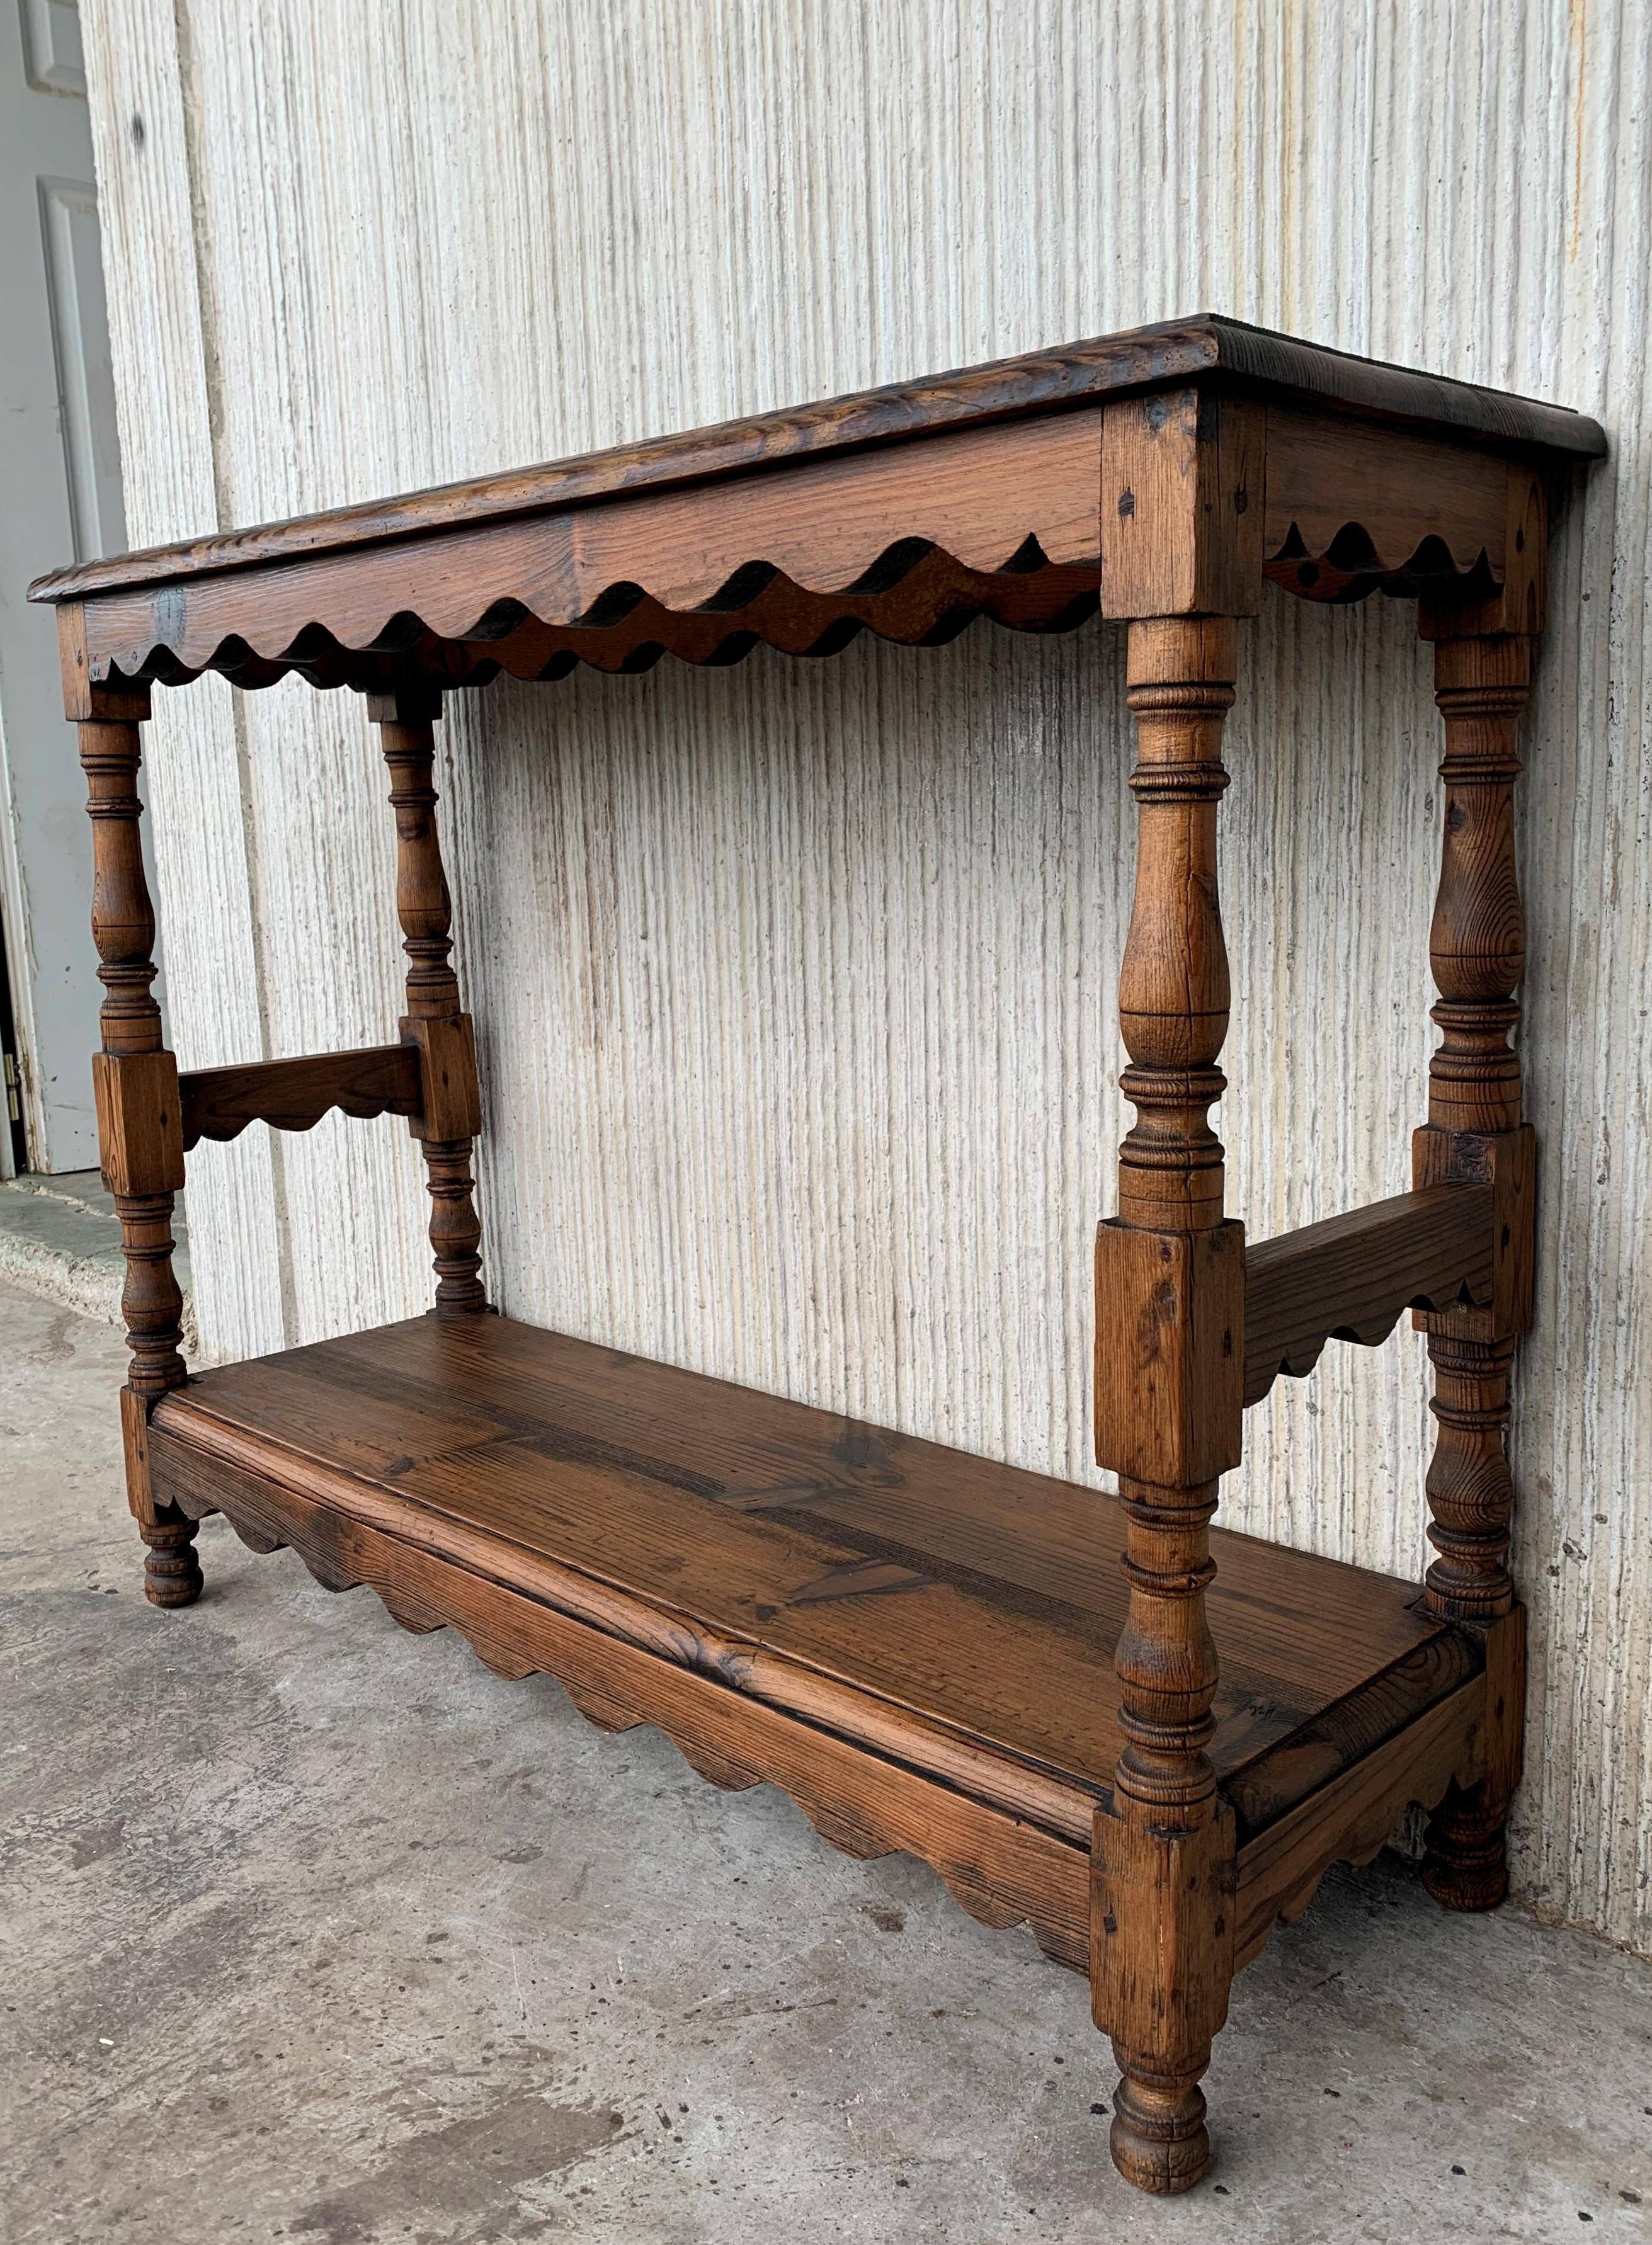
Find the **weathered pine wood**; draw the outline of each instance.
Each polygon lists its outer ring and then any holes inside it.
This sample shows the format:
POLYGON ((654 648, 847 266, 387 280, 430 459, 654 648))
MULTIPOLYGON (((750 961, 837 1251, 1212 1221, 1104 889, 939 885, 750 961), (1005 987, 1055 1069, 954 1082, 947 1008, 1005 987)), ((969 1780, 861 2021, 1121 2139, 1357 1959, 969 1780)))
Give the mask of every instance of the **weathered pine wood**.
POLYGON ((1304 1913, 1327 1870, 1341 1861, 1358 1865, 1371 1860, 1387 1841, 1401 1813, 1411 1803, 1431 1808, 1453 1787, 1472 1787, 1485 1767, 1487 1680, 1479 1675, 1424 1710, 1411 1725, 1337 1774, 1324 1787, 1305 1797, 1296 1809, 1265 1827, 1242 1845, 1238 1857, 1235 1970, 1254 1959, 1278 1922, 1293 1923, 1304 1913))
POLYGON ((1219 1671, 1206 1609, 1218 1475, 1238 1461, 1242 1403, 1243 1227, 1224 1221, 1222 1151, 1206 1112, 1225 1088, 1217 1061, 1227 1025, 1229 984, 1216 883, 1216 805, 1228 779, 1220 760, 1223 719, 1234 697, 1235 631, 1229 619, 1135 621, 1130 629, 1127 696, 1137 722, 1139 757, 1131 782, 1139 809, 1136 896, 1120 980, 1119 1022, 1131 1061, 1120 1082, 1138 1116, 1119 1151, 1119 1217, 1098 1231, 1097 1457, 1119 1473, 1130 1604, 1115 1656, 1125 1744, 1115 1769, 1113 1804, 1097 1816, 1091 1997, 1098 2024, 1111 2034, 1121 2072, 1111 2142, 1115 2164, 1139 2187, 1162 2194, 1191 2188, 1210 2157, 1200 2079, 1226 2012, 1233 1963, 1234 1823, 1208 1753, 1219 1671))
MULTIPOLYGON (((463 519, 388 548, 319 554, 269 570, 255 608, 248 610, 247 573, 189 577, 158 593, 143 588, 105 594, 93 609, 101 649, 125 671, 146 668, 157 644, 191 672, 214 661, 227 639, 249 684, 281 675, 288 649, 322 633, 345 649, 375 651, 392 615, 415 614, 441 649, 470 642, 472 660, 531 620, 559 634, 552 648, 594 653, 604 667, 637 662, 652 641, 696 660, 724 660, 739 632, 832 648, 833 624, 865 622, 894 638, 944 634, 948 617, 994 606, 1007 620, 1040 629, 1096 583, 1098 414, 1093 410, 996 430, 960 431, 901 447, 728 478, 714 485, 613 496, 598 504, 503 522, 463 519), (901 589, 933 553, 943 559, 909 591, 901 589), (245 673, 244 648, 275 668, 245 673)), ((333 672, 362 681, 377 662, 333 672)), ((414 649, 398 660, 403 672, 418 668, 414 649)))
POLYGON ((920 1852, 989 1924, 1028 1921, 1052 1956, 1084 1966, 1119 2065, 1112 2157, 1142 2189, 1186 2190, 1209 2159, 1201 2082, 1234 1973, 1338 1860, 1363 1861, 1408 1801, 1431 1808, 1426 1882, 1451 1907, 1489 1907, 1504 1893, 1502 1828, 1520 1765, 1525 1634, 1509 1578, 1508 1367, 1532 1312, 1535 1154, 1510 1043, 1525 944, 1513 847, 1513 733, 1547 600, 1547 475, 1605 444, 1593 422, 1207 317, 499 478, 63 572, 31 589, 58 606, 66 713, 79 724, 96 838, 96 934, 107 994, 96 1070, 101 1146, 129 1259, 126 1471, 159 1604, 194 1597, 194 1520, 221 1508, 254 1550, 290 1545, 330 1587, 369 1583, 406 1628, 457 1627, 501 1675, 555 1674, 597 1724, 658 1723, 715 1783, 782 1783, 840 1847, 920 1852), (1095 612, 1127 621, 1140 847, 1118 1004, 1134 1121, 1120 1149, 1118 1211, 1097 1233, 1096 1448, 1119 1495, 1078 1489, 486 1316, 471 1162, 482 1114, 473 1025, 462 1007, 435 816, 433 725, 444 692, 490 679, 735 661, 754 645, 828 655, 861 630, 930 645, 982 614, 1027 632, 1067 629, 1095 612), (1410 1194, 1251 1248, 1225 1208, 1222 1149, 1209 1124, 1230 1003, 1215 851, 1223 721, 1234 698, 1235 628, 1270 583, 1310 601, 1415 597, 1447 729, 1445 846, 1431 945, 1441 1032, 1410 1194), (407 992, 399 1045, 180 1075, 161 1039, 134 783, 149 681, 180 685, 208 666, 254 688, 289 673, 366 693, 390 772, 407 992), (332 1109, 405 1115, 427 1164, 438 1316, 184 1380, 168 1224, 187 1148, 263 1121, 303 1129, 332 1109), (1436 1555, 1424 1590, 1211 1529, 1220 1475, 1240 1462, 1244 1407, 1339 1337, 1374 1344, 1409 1306, 1429 1333, 1440 1434, 1427 1484, 1436 1555))
POLYGON ((389 540, 480 518, 503 519, 644 488, 665 489, 773 465, 1081 404, 1090 398, 1214 377, 1288 397, 1324 399, 1348 412, 1450 431, 1458 437, 1526 444, 1592 458, 1605 449, 1598 424, 1564 409, 1315 345, 1214 315, 1165 323, 739 421, 629 444, 546 465, 85 565, 39 580, 45 598, 77 598, 118 585, 169 580, 389 540))
POLYGON ((1107 617, 1140 618, 1214 613, 1227 617, 1254 613, 1261 599, 1267 451, 1267 417, 1258 401, 1216 396, 1191 386, 1110 405, 1104 415, 1101 454, 1102 603, 1107 617))
POLYGON ((762 641, 795 653, 830 653, 862 627, 908 642, 946 638, 977 613, 1033 631, 1079 621, 1097 598, 1113 616, 1253 611, 1265 575, 1302 598, 1348 600, 1375 591, 1492 598, 1523 576, 1515 542, 1537 492, 1540 457, 1599 451, 1601 433, 1581 417, 1210 320, 1181 322, 534 469, 58 573, 34 587, 35 598, 85 603, 90 676, 183 680, 210 666, 255 688, 296 669, 318 684, 377 687, 391 648, 399 677, 453 686, 493 675, 555 677, 581 660, 608 669, 644 668, 666 651, 694 662, 730 662, 762 641))
POLYGON ((432 1205, 430 1238, 437 1278, 436 1308, 440 1315, 471 1314, 489 1307, 480 1278, 480 1225, 475 1209, 471 1157, 482 1121, 472 1022, 461 1008, 457 976, 452 965, 452 905, 436 829, 432 719, 439 712, 439 698, 413 689, 372 697, 368 704, 390 772, 398 846, 397 903, 408 964, 403 1035, 418 1051, 420 1097, 409 1124, 422 1147, 432 1205))
POLYGON ((688 1669, 670 1656, 625 1642, 544 1600, 543 1587, 490 1575, 476 1546, 435 1521, 425 1542, 197 1453, 171 1433, 157 1429, 154 1445, 162 1477, 192 1511, 221 1509, 259 1549, 289 1544, 330 1590, 369 1584, 404 1626, 422 1631, 450 1624, 460 1630, 484 1661, 504 1675, 552 1674, 604 1728, 656 1723, 702 1774, 722 1785, 780 1784, 832 1843, 862 1857, 902 1849, 930 1862, 970 1913, 999 1928, 1027 1920, 1049 1953, 1082 1970, 1086 1952, 1087 1865, 1084 1848, 912 1767, 898 1735, 846 1742, 808 1719, 743 1694, 736 1679, 688 1669))
POLYGON ((257 1120, 284 1130, 307 1131, 335 1108, 355 1118, 371 1118, 387 1113, 410 1116, 418 1112, 420 1102, 419 1053, 416 1044, 398 1044, 187 1072, 180 1076, 183 1148, 187 1152, 202 1139, 228 1143, 257 1120))
POLYGON ((173 1269, 171 1218, 184 1173, 178 1073, 173 1055, 163 1048, 160 1011, 153 995, 155 921, 142 859, 137 785, 141 743, 137 716, 98 715, 100 695, 88 695, 90 713, 78 720, 80 760, 87 780, 94 855, 92 931, 105 995, 100 1011, 102 1048, 92 1065, 104 1179, 115 1201, 127 1274, 121 1303, 131 1357, 121 1406, 128 1502, 146 1544, 145 1594, 157 1606, 180 1606, 194 1601, 202 1587, 192 1521, 153 1495, 149 1468, 146 1421, 154 1401, 186 1379, 180 1346, 182 1297, 173 1269))
MULTIPOLYGON (((921 1712, 922 1739, 899 1748, 913 1762, 1084 1844, 1123 1744, 1112 1657, 1128 1609, 1113 1556, 1125 1532, 1118 1499, 506 1319, 417 1320, 202 1373, 161 1407, 157 1426, 194 1453, 299 1485, 330 1505, 410 1534, 410 1505, 464 1533, 466 1563, 493 1567, 598 1627, 890 1752, 921 1712)), ((1208 1604, 1222 1665, 1210 1753, 1220 1780, 1242 1801, 1245 1828, 1279 1814, 1464 1679, 1458 1632, 1415 1608, 1413 1585, 1218 1532, 1221 1564, 1208 1604), (1281 1606, 1302 1616, 1300 1628, 1281 1632, 1281 1606)))
MULTIPOLYGON (((1516 994, 1525 969, 1526 934, 1516 863, 1513 817, 1517 722, 1530 695, 1533 642, 1523 634, 1438 639, 1435 695, 1445 724, 1445 812, 1441 873, 1429 945, 1441 1041, 1430 1061, 1428 1123, 1414 1142, 1414 1172, 1423 1177, 1491 1176, 1507 1277, 1490 1306, 1424 1314, 1438 1433, 1426 1484, 1436 1557, 1427 1571, 1426 1595, 1433 1611, 1482 1631, 1508 1620, 1516 1609, 1506 1563, 1515 1490, 1506 1452, 1510 1373, 1518 1334, 1529 1322, 1534 1212, 1532 1134, 1522 1125, 1520 1062, 1508 1039, 1520 1015, 1516 994)), ((1424 1880, 1438 1899, 1457 1909, 1494 1908, 1507 1890, 1504 1830, 1520 1761, 1524 1692, 1523 1654, 1519 1675, 1505 1677, 1500 1737, 1479 1785, 1452 1790, 1428 1824, 1424 1880)), ((1506 1629, 1498 1638, 1507 1664, 1516 1638, 1506 1629)))
POLYGON ((1493 1192, 1490 1186, 1445 1185, 1398 1196, 1246 1247, 1244 1402, 1247 1407, 1261 1399, 1278 1376, 1303 1377, 1311 1373, 1329 1338, 1374 1346, 1384 1340, 1407 1308, 1449 1309, 1463 1297, 1475 1303, 1489 1300, 1496 1266, 1493 1192))

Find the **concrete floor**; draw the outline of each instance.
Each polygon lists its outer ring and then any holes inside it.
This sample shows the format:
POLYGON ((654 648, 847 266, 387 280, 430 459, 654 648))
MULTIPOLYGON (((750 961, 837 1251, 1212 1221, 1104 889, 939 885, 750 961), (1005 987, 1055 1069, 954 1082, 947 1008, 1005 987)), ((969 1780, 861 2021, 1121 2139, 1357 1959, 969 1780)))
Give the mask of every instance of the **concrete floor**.
MULTIPOLYGON (((14 1283, 26 1292, 67 1305, 103 1323, 121 1326, 120 1299, 126 1277, 114 1204, 96 1170, 51 1174, 29 1173, 0 1181, 0 1284, 14 1283)), ((195 1340, 191 1301, 187 1233, 181 1193, 173 1214, 173 1268, 185 1297, 184 1328, 187 1349, 194 1350, 195 1340)))
POLYGON ((1312 1911, 1242 1976, 1208 2083, 1217 2161, 1186 2200, 1144 2202, 1115 2178, 1105 2156, 1109 2054, 1090 2025, 1084 1983, 1044 1961, 1028 1935, 983 1930, 911 1859, 857 1864, 832 1851, 781 1794, 708 1788, 657 1733, 599 1734, 548 1681, 500 1682, 453 1636, 407 1637, 366 1591, 329 1597, 289 1554, 255 1559, 219 1520, 201 1531, 207 1596, 182 1614, 149 1609, 119 1486, 113 1396, 124 1352, 106 1328, 0 1286, 0 2238, 207 2244, 279 2237, 327 2245, 517 2245, 517 2241, 1411 2241, 1643 2236, 1652 2201, 1652 1968, 1509 1910, 1485 1921, 1446 1917, 1396 1860, 1330 1879, 1312 1911))

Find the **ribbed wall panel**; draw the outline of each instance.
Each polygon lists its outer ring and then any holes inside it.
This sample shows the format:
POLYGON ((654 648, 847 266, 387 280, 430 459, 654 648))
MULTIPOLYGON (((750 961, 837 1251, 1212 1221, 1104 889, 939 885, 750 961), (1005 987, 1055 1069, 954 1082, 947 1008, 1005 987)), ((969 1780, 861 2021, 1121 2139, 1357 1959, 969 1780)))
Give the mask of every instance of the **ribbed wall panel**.
MULTIPOLYGON (((1519 1573, 1533 1612, 1533 1727, 1516 1878, 1539 1906, 1652 1950, 1652 1519, 1649 1109, 1652 1098, 1647 412, 1652 48, 1639 0, 1336 9, 1036 0, 626 0, 602 9, 442 0, 318 10, 304 0, 95 0, 89 41, 133 529, 145 540, 283 515, 1207 308, 1594 410, 1615 443, 1561 535, 1523 809, 1533 935, 1526 1056, 1544 1152, 1539 1322, 1518 1385, 1519 1573)), ((447 725, 443 771, 463 973, 481 1030, 489 1122, 483 1191, 491 1282, 508 1311, 1065 1474, 1085 1475, 1090 1245, 1122 1122, 1112 1006, 1132 851, 1117 638, 1019 641, 982 625, 940 652, 860 647, 819 668, 761 654, 738 670, 495 690, 447 725)), ((1238 1211, 1262 1235, 1404 1185, 1430 1041, 1425 949, 1439 814, 1427 659, 1394 608, 1325 614, 1271 598, 1245 645, 1221 846, 1236 994, 1226 1128, 1238 1211)), ((388 811, 359 709, 285 689, 158 722, 155 788, 168 974, 181 1050, 198 1060, 376 1040, 398 1007, 388 811)), ((425 1299, 418 1165, 398 1126, 329 1122, 306 1138, 202 1150, 191 1173, 195 1264, 208 1345, 230 1354, 410 1312, 425 1299)), ((1340 1350, 1255 1412, 1226 1516, 1255 1531, 1409 1572, 1420 1568, 1427 1426, 1417 1340, 1403 1333, 1378 1354, 1340 1350)))

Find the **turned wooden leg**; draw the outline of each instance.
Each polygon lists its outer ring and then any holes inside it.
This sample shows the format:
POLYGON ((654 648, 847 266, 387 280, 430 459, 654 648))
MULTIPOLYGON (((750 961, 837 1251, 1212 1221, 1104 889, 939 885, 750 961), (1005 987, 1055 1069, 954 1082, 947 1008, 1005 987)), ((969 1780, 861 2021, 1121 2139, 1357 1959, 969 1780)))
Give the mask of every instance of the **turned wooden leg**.
POLYGON ((172 1216, 184 1168, 176 1061, 162 1044, 160 1012, 153 994, 155 922, 141 857, 136 783, 140 755, 139 716, 147 711, 145 696, 91 690, 93 715, 79 722, 80 756, 88 781, 94 846, 93 933, 105 995, 101 1009, 102 1047, 92 1065, 103 1175, 114 1199, 127 1269, 122 1303, 131 1359, 121 1404, 128 1501, 146 1546, 145 1588, 151 1603, 166 1607, 190 1604, 200 1594, 203 1581, 194 1550, 194 1523, 153 1496, 146 1432, 154 1402, 187 1377, 180 1349, 182 1300, 173 1267, 172 1216))
POLYGON ((139 1518, 139 1535, 147 1548, 144 1570, 145 1594, 150 1603, 160 1608, 181 1607, 194 1603, 201 1593, 204 1580, 194 1547, 198 1524, 171 1505, 153 1506, 152 1518, 139 1518))
POLYGON ((1460 1180, 1494 1185, 1499 1257, 1492 1303, 1422 1315, 1435 1384, 1436 1446, 1426 1483, 1435 1557, 1425 1577, 1428 1605, 1480 1637, 1488 1660, 1487 1773, 1470 1789, 1453 1787, 1428 1822, 1423 1879, 1431 1894, 1453 1909, 1493 1909, 1506 1896, 1504 1828, 1520 1770, 1524 1687, 1522 1622, 1506 1565, 1514 1491, 1506 1444, 1515 1337, 1530 1324, 1533 1226, 1533 1135, 1521 1122, 1521 1068, 1508 1036, 1519 1017, 1515 997, 1526 961, 1524 923, 1516 871, 1513 805, 1516 723, 1530 692, 1532 641, 1526 636, 1442 637, 1436 649, 1437 695, 1446 732, 1445 840, 1430 948, 1442 1043, 1431 1059, 1429 1123, 1414 1142, 1414 1176, 1423 1185, 1460 1180))
POLYGON ((1118 1473, 1126 1517, 1127 1621, 1115 1652, 1125 1746, 1115 1769, 1113 1806, 1095 1817, 1091 2001, 1121 2069, 1110 2145, 1116 2167, 1136 2187, 1159 2194, 1183 2191, 1198 2181, 1210 2156, 1200 2081, 1226 2011, 1234 1953, 1234 1830, 1208 1754, 1218 1666, 1205 1608, 1214 1568, 1207 1536, 1220 1473, 1238 1462, 1242 1401, 1243 1230, 1223 1218, 1223 1159, 1206 1112, 1224 1088, 1217 1061, 1228 1021, 1228 976, 1215 878, 1216 804, 1228 780, 1220 761, 1223 716, 1234 700, 1234 628, 1225 618, 1134 621, 1129 632, 1129 701, 1138 724, 1139 758, 1131 783, 1140 809, 1137 888, 1120 986, 1121 1030, 1132 1060, 1121 1082, 1139 1116, 1119 1150, 1119 1217, 1098 1228, 1096 1408, 1098 1459, 1118 1473))
POLYGON ((377 724, 390 777, 398 844, 397 903, 408 964, 403 1039, 420 1046, 422 1106, 409 1125, 422 1146, 432 1204, 429 1234, 437 1278, 436 1306, 438 1316, 486 1312, 490 1306, 480 1278, 480 1227, 474 1204, 472 1145, 482 1124, 472 1022, 461 1008, 458 979, 452 964, 452 909, 435 819, 433 719, 439 714, 439 693, 420 687, 369 697, 369 714, 377 724))

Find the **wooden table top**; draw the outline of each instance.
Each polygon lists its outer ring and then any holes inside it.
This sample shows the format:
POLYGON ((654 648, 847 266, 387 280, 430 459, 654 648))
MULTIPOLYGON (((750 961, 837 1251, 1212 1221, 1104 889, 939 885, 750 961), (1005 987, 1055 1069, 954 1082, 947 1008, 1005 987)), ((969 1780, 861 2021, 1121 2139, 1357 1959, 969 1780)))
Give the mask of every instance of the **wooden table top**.
POLYGON ((255 688, 296 670, 315 683, 376 692, 418 676, 437 688, 482 683, 499 673, 554 679, 582 661, 609 670, 640 670, 667 652, 693 662, 728 662, 761 641, 793 654, 830 655, 863 627, 900 642, 935 643, 983 614, 1012 628, 1050 632, 1102 614, 1250 613, 1265 577, 1314 600, 1440 590, 1476 597, 1513 580, 1530 479, 1605 450, 1602 431, 1587 417, 1533 400, 1352 356, 1207 315, 443 487, 98 561, 40 578, 30 597, 59 606, 69 700, 87 685, 181 683, 208 668, 255 688), (1188 565, 1165 557, 1214 526, 1222 551, 1188 565), (1185 523, 1178 495, 1190 476, 1210 486, 1185 523))
POLYGON ((1225 374, 1281 398, 1322 400, 1395 422, 1592 458, 1604 452, 1607 440, 1596 422, 1566 408, 1316 345, 1208 313, 687 431, 399 496, 129 553, 46 574, 30 587, 31 599, 53 600, 361 546, 432 530, 505 519, 647 489, 657 491, 778 464, 1010 419, 1182 380, 1225 374))

